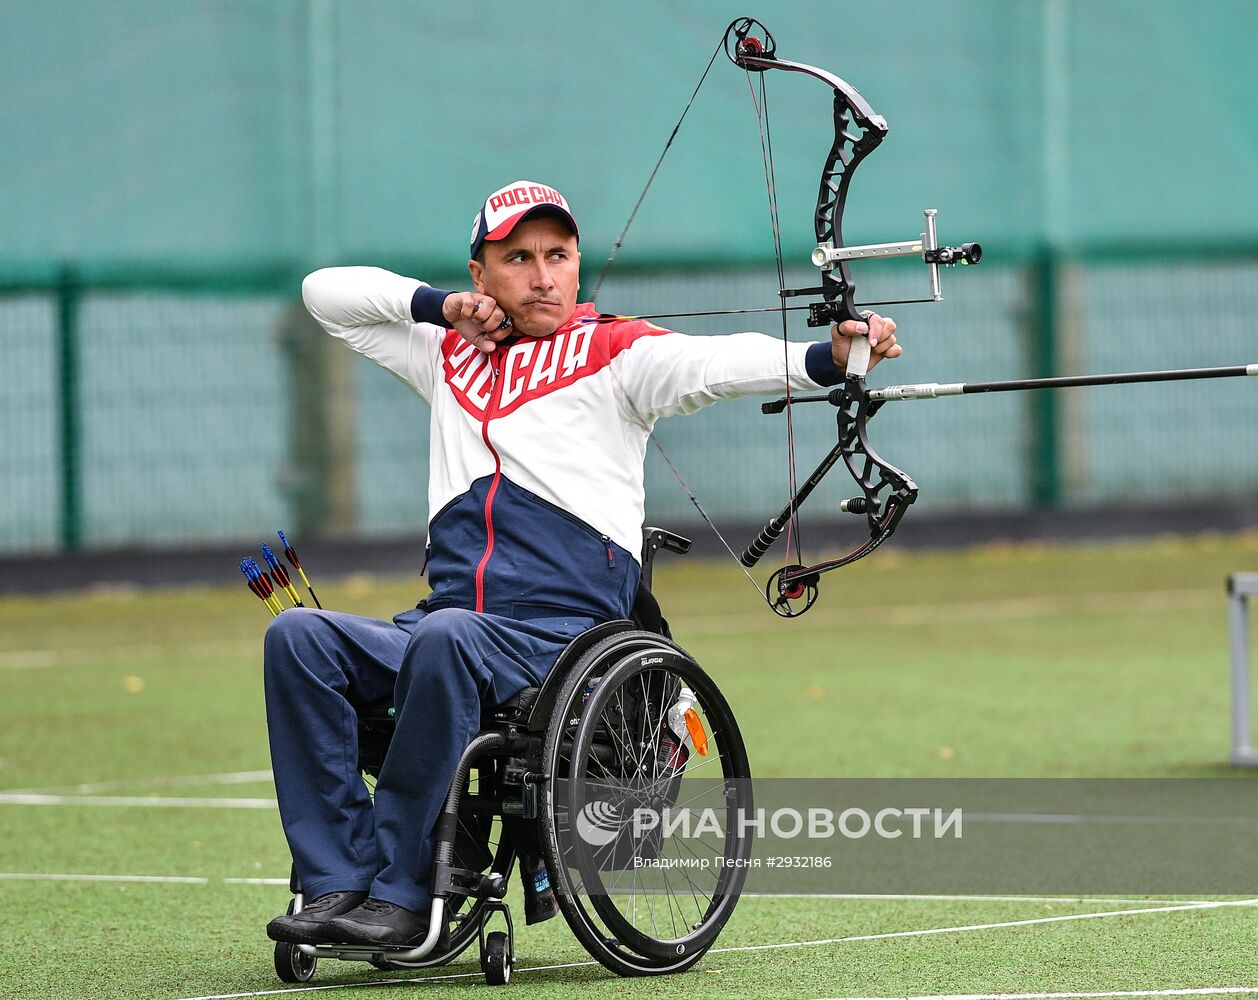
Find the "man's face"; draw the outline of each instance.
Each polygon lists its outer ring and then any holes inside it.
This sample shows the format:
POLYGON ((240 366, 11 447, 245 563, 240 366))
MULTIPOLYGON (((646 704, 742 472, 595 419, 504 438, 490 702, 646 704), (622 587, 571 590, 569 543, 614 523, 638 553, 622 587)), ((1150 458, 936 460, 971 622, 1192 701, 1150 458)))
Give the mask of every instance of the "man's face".
POLYGON ((476 291, 491 296, 512 320, 514 331, 520 335, 540 337, 551 335, 571 316, 577 301, 580 256, 575 235, 563 221, 551 215, 542 215, 519 222, 505 239, 483 243, 482 261, 470 260, 469 268, 476 291))

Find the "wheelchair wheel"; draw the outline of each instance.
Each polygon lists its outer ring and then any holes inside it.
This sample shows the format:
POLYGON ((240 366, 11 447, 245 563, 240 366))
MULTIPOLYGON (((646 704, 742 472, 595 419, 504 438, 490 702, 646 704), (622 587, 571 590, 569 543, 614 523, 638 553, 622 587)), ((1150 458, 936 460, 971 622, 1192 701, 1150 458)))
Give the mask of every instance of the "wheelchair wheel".
POLYGON ((625 630, 597 644, 580 659, 563 685, 545 738, 541 831, 547 864, 555 878, 559 905, 576 937, 601 964, 622 976, 675 973, 693 966, 711 946, 731 914, 745 880, 752 842, 743 825, 733 820, 752 811, 750 772, 745 747, 729 705, 704 670, 680 647, 652 633, 625 630), (697 838, 666 819, 688 813, 715 819, 697 838))

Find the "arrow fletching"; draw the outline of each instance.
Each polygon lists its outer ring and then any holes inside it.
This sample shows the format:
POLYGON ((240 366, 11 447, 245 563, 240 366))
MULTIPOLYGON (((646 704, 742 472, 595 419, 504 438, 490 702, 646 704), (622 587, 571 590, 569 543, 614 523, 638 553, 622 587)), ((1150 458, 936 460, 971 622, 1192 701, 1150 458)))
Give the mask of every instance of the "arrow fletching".
POLYGON ((247 581, 249 588, 266 606, 274 618, 282 609, 275 606, 279 601, 269 593, 270 588, 265 576, 252 557, 246 557, 240 564, 240 569, 247 581))
POLYGON ((288 597, 294 607, 304 607, 287 571, 277 558, 268 544, 262 543, 261 548, 264 559, 271 570, 271 575, 278 589, 282 590, 288 597))

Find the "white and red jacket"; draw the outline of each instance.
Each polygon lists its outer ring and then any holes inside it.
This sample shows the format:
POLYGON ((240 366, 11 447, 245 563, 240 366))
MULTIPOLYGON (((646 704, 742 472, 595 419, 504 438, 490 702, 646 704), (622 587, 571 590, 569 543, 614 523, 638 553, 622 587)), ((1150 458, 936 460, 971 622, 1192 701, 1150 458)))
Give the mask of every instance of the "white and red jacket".
POLYGON ((303 282, 303 298, 310 313, 328 331, 405 382, 431 405, 429 484, 429 608, 460 607, 524 620, 574 614, 605 620, 629 617, 637 588, 644 513, 644 458, 649 434, 659 417, 693 412, 719 400, 784 391, 783 369, 787 356, 792 389, 808 390, 837 381, 828 344, 791 344, 757 333, 696 337, 665 330, 643 321, 593 322, 599 315, 592 304, 579 304, 567 322, 548 338, 516 338, 486 356, 453 330, 421 320, 441 297, 422 283, 375 267, 347 267, 316 270, 303 282))

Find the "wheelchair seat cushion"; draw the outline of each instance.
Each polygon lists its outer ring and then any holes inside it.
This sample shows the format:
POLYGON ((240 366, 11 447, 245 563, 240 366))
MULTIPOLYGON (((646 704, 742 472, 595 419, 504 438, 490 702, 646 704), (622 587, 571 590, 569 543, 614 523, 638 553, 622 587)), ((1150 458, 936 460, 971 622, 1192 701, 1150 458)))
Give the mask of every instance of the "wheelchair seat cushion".
POLYGON ((527 719, 529 712, 541 691, 540 687, 526 687, 499 705, 490 707, 485 707, 482 711, 482 721, 513 722, 527 719))

